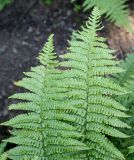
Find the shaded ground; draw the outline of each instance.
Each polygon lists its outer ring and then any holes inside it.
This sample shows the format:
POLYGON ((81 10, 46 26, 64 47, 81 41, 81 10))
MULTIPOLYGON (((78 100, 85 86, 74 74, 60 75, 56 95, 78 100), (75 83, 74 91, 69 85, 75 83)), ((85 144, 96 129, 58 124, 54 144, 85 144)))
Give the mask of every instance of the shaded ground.
MULTIPOLYGON (((36 58, 40 49, 41 49, 43 44, 47 38, 50 33, 55 33, 55 41, 56 51, 60 53, 65 52, 65 47, 67 44, 67 40, 70 36, 73 29, 77 29, 87 18, 89 14, 77 13, 72 10, 73 6, 66 0, 58 0, 51 6, 45 6, 38 1, 30 0, 23 0, 14 0, 14 2, 0 13, 0 121, 6 120, 14 115, 13 112, 8 113, 7 107, 10 103, 7 97, 17 92, 22 90, 17 88, 13 85, 13 82, 18 80, 22 78, 23 72, 29 70, 31 66, 33 66, 37 64, 36 58)), ((117 49, 119 55, 124 53, 128 50, 128 46, 134 46, 133 41, 132 44, 128 44, 128 40, 126 40, 126 35, 128 35, 125 31, 117 27, 111 27, 113 26, 104 21, 104 25, 106 23, 107 29, 100 34, 109 37, 108 44, 113 48, 117 49), (122 38, 118 34, 125 35, 124 41, 118 45, 122 38), (120 47, 123 46, 124 48, 120 47)), ((6 134, 7 130, 1 127, 0 130, 0 137, 6 134)), ((129 35, 131 39, 132 40, 134 35, 129 35)))

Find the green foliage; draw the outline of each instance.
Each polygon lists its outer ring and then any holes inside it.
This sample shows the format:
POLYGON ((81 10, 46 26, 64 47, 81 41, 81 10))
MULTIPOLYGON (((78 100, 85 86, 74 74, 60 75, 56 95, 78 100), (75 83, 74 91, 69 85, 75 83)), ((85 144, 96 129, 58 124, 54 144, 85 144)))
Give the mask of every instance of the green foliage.
MULTIPOLYGON (((114 79, 113 80, 117 83, 121 85, 122 87, 126 87, 127 89, 131 91, 131 92, 124 96, 122 96, 116 97, 117 100, 124 105, 125 105, 128 110, 128 114, 132 117, 127 118, 125 122, 132 127, 129 131, 128 129, 126 133, 130 135, 131 137, 125 140, 120 141, 117 145, 120 145, 121 148, 123 148, 123 150, 127 158, 127 160, 132 160, 132 159, 134 156, 134 154, 130 155, 128 155, 128 150, 124 150, 124 146, 126 148, 129 146, 134 145, 134 54, 128 54, 125 60, 126 61, 122 60, 119 65, 119 66, 125 70, 126 71, 117 75, 114 75, 114 79)), ((132 151, 133 147, 130 147, 130 151, 129 152, 132 153, 132 151)))
POLYGON ((6 142, 2 142, 0 145, 0 155, 3 153, 5 148, 7 144, 6 142))
MULTIPOLYGON (((31 160, 38 160, 38 157, 36 156, 31 160)), ((26 155, 23 160, 29 160, 26 155)))
POLYGON ((0 11, 5 7, 13 1, 11 0, 0 0, 0 11))
MULTIPOLYGON (((129 7, 125 4, 126 0, 109 0, 111 1, 105 0, 84 0, 83 5, 84 11, 86 11, 90 9, 95 6, 96 6, 100 9, 102 14, 105 14, 108 19, 113 22, 115 22, 115 24, 119 26, 124 27, 129 30, 131 30, 130 27, 130 23, 128 17, 129 13, 128 8, 129 7)), ((77 0, 73 0, 70 2, 76 2, 77 4, 77 0)))
POLYGON ((64 79, 62 82, 65 87, 69 90, 66 95, 69 101, 70 106, 75 107, 75 112, 72 112, 73 117, 75 117, 74 126, 77 126, 79 131, 86 136, 82 140, 82 142, 85 142, 87 146, 91 150, 84 152, 86 159, 95 160, 113 160, 124 159, 124 157, 120 151, 111 143, 107 137, 111 136, 114 137, 126 138, 128 136, 120 131, 116 128, 129 128, 129 126, 125 123, 120 120, 121 116, 123 118, 129 117, 123 112, 127 110, 124 106, 112 99, 111 95, 121 95, 126 93, 125 89, 121 87, 107 78, 107 75, 122 72, 123 70, 116 66, 119 62, 114 61, 111 54, 112 52, 105 43, 105 39, 97 36, 97 31, 101 30, 99 23, 100 15, 98 9, 95 8, 93 11, 91 16, 86 24, 86 27, 82 27, 82 31, 75 33, 75 38, 70 42, 69 53, 62 56, 66 61, 61 62, 60 65, 65 67, 70 68, 64 72, 64 79))
POLYGON ((0 145, 0 160, 6 160, 7 158, 6 154, 4 154, 4 151, 7 144, 7 142, 2 142, 0 145))
POLYGON ((51 3, 55 0, 42 0, 43 3, 48 5, 53 4, 51 3))
POLYGON ((60 88, 59 83, 59 78, 62 74, 62 72, 54 68, 59 66, 57 60, 53 60, 56 58, 54 51, 53 44, 53 36, 51 35, 48 40, 39 56, 40 66, 33 67, 30 72, 24 74, 27 76, 20 81, 16 83, 16 85, 24 88, 30 91, 24 93, 20 93, 14 94, 11 98, 19 99, 24 101, 16 104, 12 104, 9 108, 11 110, 26 110, 30 111, 29 113, 20 115, 4 123, 3 125, 7 125, 12 127, 15 129, 11 132, 12 136, 4 141, 14 143, 18 145, 18 146, 6 152, 9 159, 17 160, 24 159, 24 155, 28 160, 32 160, 35 156, 39 157, 38 160, 51 160, 55 159, 62 160, 72 160, 75 156, 72 157, 73 152, 78 152, 82 150, 87 149, 86 145, 79 141, 75 138, 81 138, 82 134, 76 131, 76 128, 71 125, 64 122, 65 119, 72 116, 62 112, 67 108, 64 108, 64 101, 62 101, 64 97, 63 93, 67 91, 65 87, 60 88))
POLYGON ((53 41, 53 36, 51 35, 40 54, 39 59, 40 65, 32 68, 30 72, 25 73, 25 78, 15 84, 28 90, 27 92, 14 94, 11 98, 21 100, 23 101, 10 105, 8 109, 15 110, 26 110, 30 112, 17 116, 1 125, 13 127, 12 136, 4 141, 17 144, 16 147, 6 152, 9 159, 16 160, 24 159, 33 160, 37 156, 39 160, 100 160, 124 160, 124 156, 111 142, 108 137, 114 137, 125 138, 129 137, 117 128, 131 128, 120 119, 130 117, 124 112, 128 109, 112 98, 115 96, 123 95, 127 93, 124 87, 121 87, 108 78, 108 75, 123 72, 121 68, 117 66, 118 62, 114 61, 111 54, 112 52, 105 43, 105 39, 97 36, 97 31, 101 30, 100 23, 100 15, 98 9, 95 8, 85 27, 82 27, 83 30, 75 33, 75 38, 70 42, 69 53, 62 56, 65 60, 59 63, 54 52, 53 41), (66 70, 59 70, 58 67, 64 67, 66 70))
POLYGON ((77 3, 77 1, 75 0, 71 0, 71 2, 74 6, 74 11, 76 12, 80 12, 82 9, 82 5, 77 3))
POLYGON ((129 147, 129 153, 134 153, 134 146, 130 146, 132 147, 129 147))
POLYGON ((4 153, 0 156, 0 160, 7 160, 7 155, 8 154, 4 153))

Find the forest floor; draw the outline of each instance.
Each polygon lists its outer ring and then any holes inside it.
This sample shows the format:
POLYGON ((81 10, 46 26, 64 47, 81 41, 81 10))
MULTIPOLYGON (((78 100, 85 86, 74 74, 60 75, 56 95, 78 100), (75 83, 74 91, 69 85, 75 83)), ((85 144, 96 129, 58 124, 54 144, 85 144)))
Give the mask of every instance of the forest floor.
MULTIPOLYGON (((66 0, 57 0, 50 6, 46 6, 42 4, 38 1, 30 0, 23 0, 15 0, 12 4, 0 12, 0 122, 4 121, 14 116, 17 113, 8 111, 8 105, 12 102, 7 98, 14 93, 22 91, 22 90, 15 87, 13 83, 19 80, 23 77, 23 72, 28 71, 31 66, 35 66, 39 62, 37 62, 36 58, 44 43, 50 34, 54 32, 55 48, 56 52, 60 54, 66 52, 67 40, 70 39, 71 34, 74 29, 79 29, 80 25, 83 24, 90 14, 90 13, 75 12, 72 5, 66 0)), ((117 51, 118 58, 123 58, 125 54, 131 51, 134 45, 134 35, 127 33, 124 29, 114 26, 105 20, 102 21, 105 27, 100 34, 107 38, 107 42, 110 48, 118 50, 117 51)), ((130 3, 130 17, 132 24, 133 29, 134 27, 134 3, 130 3)), ((8 132, 7 128, 0 127, 0 139, 2 139, 8 132)))

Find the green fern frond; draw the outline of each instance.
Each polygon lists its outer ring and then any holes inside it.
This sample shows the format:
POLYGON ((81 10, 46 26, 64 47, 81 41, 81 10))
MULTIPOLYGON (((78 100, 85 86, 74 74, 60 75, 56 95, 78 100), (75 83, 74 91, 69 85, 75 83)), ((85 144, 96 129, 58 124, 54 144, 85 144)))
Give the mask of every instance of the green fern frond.
MULTIPOLYGON (((15 84, 20 87, 27 89, 28 91, 24 93, 17 93, 10 97, 11 98, 21 100, 23 101, 9 106, 9 109, 14 110, 24 110, 31 111, 26 114, 19 115, 6 122, 2 124, 13 127, 15 129, 11 132, 12 136, 4 141, 8 142, 13 143, 17 145, 16 147, 6 152, 9 158, 13 160, 17 160, 24 159, 24 155, 29 160, 33 160, 34 157, 37 156, 39 160, 51 160, 55 159, 60 160, 68 160, 79 159, 79 157, 76 157, 75 154, 77 152, 88 149, 85 144, 77 140, 84 136, 80 132, 76 131, 76 127, 66 123, 65 120, 72 117, 67 113, 64 112, 69 108, 64 108, 64 107, 60 97, 64 97, 63 93, 67 90, 59 86, 59 79, 63 73, 55 68, 59 65, 58 64, 54 51, 53 42, 53 35, 51 35, 48 40, 40 54, 39 59, 41 66, 33 67, 30 72, 25 73, 26 77, 21 80, 15 84)), ((73 121, 73 116, 71 120, 73 121)))
POLYGON ((111 97, 114 95, 122 95, 128 92, 122 87, 108 79, 106 75, 123 72, 123 70, 117 66, 118 62, 114 61, 111 52, 112 52, 105 43, 105 39, 97 36, 97 31, 101 30, 100 25, 100 15, 99 11, 96 7, 93 11, 91 16, 87 22, 86 27, 82 27, 82 31, 75 33, 75 39, 70 42, 69 53, 62 56, 66 61, 63 61, 59 64, 64 67, 68 67, 69 69, 64 71, 64 75, 63 84, 68 88, 68 92, 66 94, 66 100, 68 98, 70 109, 74 106, 75 110, 71 110, 71 114, 73 115, 75 119, 74 124, 81 133, 85 135, 81 140, 83 142, 91 149, 88 151, 84 151, 83 153, 86 157, 86 159, 95 160, 120 160, 125 158, 120 151, 113 145, 107 137, 111 136, 114 137, 126 138, 128 136, 118 130, 119 127, 124 128, 130 128, 127 124, 121 121, 120 117, 129 117, 123 112, 127 110, 124 106, 117 102, 111 97))
POLYGON ((111 21, 116 23, 116 25, 126 27, 128 29, 130 29, 130 23, 128 17, 129 13, 127 8, 129 7, 125 4, 126 0, 114 0, 110 1, 106 0, 85 0, 83 4, 83 8, 84 6, 85 10, 87 10, 95 6, 96 6, 100 9, 102 14, 106 14, 106 17, 111 21))

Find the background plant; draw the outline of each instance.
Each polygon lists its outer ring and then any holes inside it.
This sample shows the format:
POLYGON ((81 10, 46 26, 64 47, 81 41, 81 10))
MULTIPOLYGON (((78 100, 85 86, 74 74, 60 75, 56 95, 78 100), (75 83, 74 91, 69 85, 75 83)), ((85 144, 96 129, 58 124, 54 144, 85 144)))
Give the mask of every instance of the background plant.
MULTIPOLYGON (((111 22, 115 22, 116 25, 123 27, 129 30, 131 30, 130 27, 130 23, 128 17, 129 14, 128 7, 126 4, 126 1, 128 0, 114 0, 110 1, 104 0, 84 0, 82 7, 84 8, 84 12, 85 11, 89 10, 95 6, 96 6, 100 9, 101 13, 101 14, 105 14, 106 18, 108 18, 111 22)), ((72 0, 72 2, 76 2, 77 4, 77 0, 72 0)))
POLYGON ((52 4, 54 0, 42 0, 43 3, 48 5, 52 4))
POLYGON ((4 10, 4 6, 5 7, 13 1, 11 0, 0 0, 0 12, 3 8, 4 10))
POLYGON ((129 129, 131 130, 123 131, 125 132, 131 136, 131 137, 128 138, 120 141, 117 140, 116 142, 118 142, 117 145, 121 147, 119 148, 122 148, 124 153, 126 156, 127 160, 133 160, 134 154, 127 154, 130 152, 130 153, 134 152, 133 149, 133 147, 129 147, 130 149, 130 151, 126 148, 129 146, 134 145, 134 54, 128 54, 126 58, 120 62, 119 66, 125 70, 125 72, 123 72, 117 75, 114 75, 114 79, 113 80, 117 83, 123 87, 125 87, 129 90, 132 91, 128 94, 123 96, 116 97, 117 100, 124 105, 125 105, 128 110, 128 113, 131 117, 128 118, 124 121, 133 128, 129 129), (127 149, 124 149, 125 148, 127 149))

